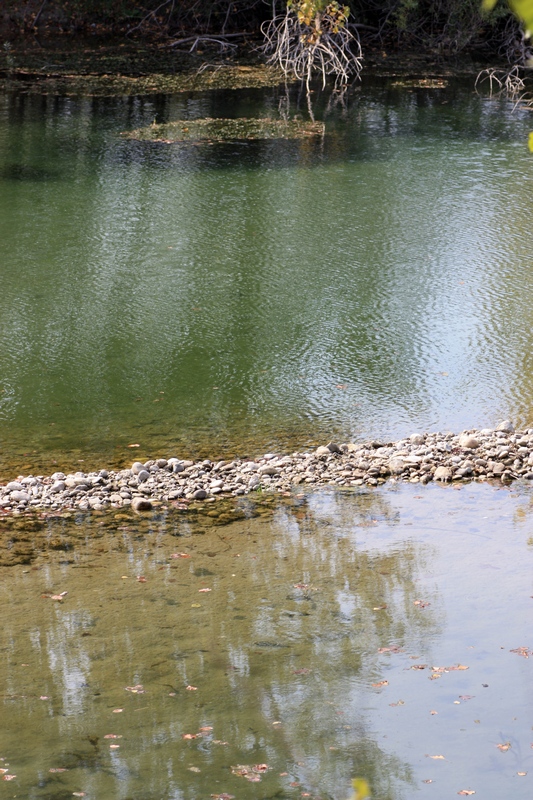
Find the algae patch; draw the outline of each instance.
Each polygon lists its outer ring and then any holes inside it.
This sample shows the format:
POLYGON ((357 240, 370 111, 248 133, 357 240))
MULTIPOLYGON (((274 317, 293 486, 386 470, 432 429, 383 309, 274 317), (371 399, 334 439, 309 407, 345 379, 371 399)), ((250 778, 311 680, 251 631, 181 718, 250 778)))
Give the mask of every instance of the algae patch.
POLYGON ((164 143, 168 144, 172 143, 219 142, 238 140, 297 139, 324 135, 325 127, 323 123, 307 121, 296 119, 288 120, 268 118, 248 118, 226 119, 203 118, 191 120, 180 120, 169 123, 152 125, 120 134, 125 138, 141 141, 164 143))

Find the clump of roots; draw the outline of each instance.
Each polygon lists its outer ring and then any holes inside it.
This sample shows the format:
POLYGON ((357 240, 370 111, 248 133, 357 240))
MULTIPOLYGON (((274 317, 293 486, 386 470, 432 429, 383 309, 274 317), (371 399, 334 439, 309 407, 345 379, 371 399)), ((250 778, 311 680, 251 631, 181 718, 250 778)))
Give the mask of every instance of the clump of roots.
POLYGON ((362 53, 359 38, 355 29, 351 30, 348 23, 349 7, 340 5, 336 0, 289 0, 285 13, 277 15, 262 28, 265 39, 263 50, 268 56, 269 63, 279 66, 287 76, 291 75, 306 83, 308 88, 314 74, 321 76, 324 87, 328 76, 332 76, 338 85, 346 85, 351 77, 358 77, 362 67, 362 53))

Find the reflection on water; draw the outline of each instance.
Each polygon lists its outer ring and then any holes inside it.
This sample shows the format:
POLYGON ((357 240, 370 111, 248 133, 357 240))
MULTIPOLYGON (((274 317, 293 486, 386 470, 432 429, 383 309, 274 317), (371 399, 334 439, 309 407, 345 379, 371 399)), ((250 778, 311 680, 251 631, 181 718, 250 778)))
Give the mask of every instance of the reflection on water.
POLYGON ((436 90, 393 88, 386 82, 363 86, 346 109, 329 114, 325 140, 249 142, 180 147, 125 141, 118 133, 156 121, 212 116, 276 116, 279 99, 276 90, 186 94, 172 97, 85 99, 4 95, 0 100, 0 235, 2 243, 0 438, 11 469, 46 470, 53 463, 124 462, 127 444, 140 443, 140 455, 254 453, 265 448, 302 448, 325 437, 400 436, 417 428, 460 429, 510 416, 518 423, 532 423, 529 227, 533 165, 525 145, 529 119, 505 105, 475 96, 469 83, 436 90))
POLYGON ((260 503, 251 518, 221 526, 210 516, 160 516, 144 520, 124 512, 83 520, 48 519, 40 556, 26 564, 0 568, 3 617, 0 668, 2 768, 17 776, 8 795, 35 799, 67 797, 78 791, 95 798, 197 798, 228 793, 237 797, 344 798, 353 774, 369 778, 375 798, 400 800, 418 792, 440 798, 471 788, 480 796, 530 798, 532 769, 530 676, 531 662, 512 650, 531 645, 527 617, 531 601, 531 490, 472 485, 460 489, 408 486, 344 494, 323 492, 284 500, 269 513, 260 503), (269 765, 256 784, 231 769, 269 765), (68 591, 62 602, 49 597, 68 591))

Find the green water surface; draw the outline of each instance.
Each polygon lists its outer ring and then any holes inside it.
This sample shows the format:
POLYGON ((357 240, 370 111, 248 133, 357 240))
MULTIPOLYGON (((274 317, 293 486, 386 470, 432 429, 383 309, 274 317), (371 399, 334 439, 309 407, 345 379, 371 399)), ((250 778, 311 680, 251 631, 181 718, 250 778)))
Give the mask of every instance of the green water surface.
POLYGON ((252 455, 271 449, 299 449, 334 438, 398 437, 419 429, 459 429, 512 417, 516 424, 532 424, 531 225, 533 162, 526 145, 530 117, 505 103, 476 96, 471 80, 438 89, 405 88, 387 79, 365 83, 342 105, 327 112, 317 99, 316 114, 327 123, 325 138, 176 145, 129 141, 119 135, 151 123, 207 117, 304 115, 294 94, 287 105, 283 90, 247 90, 148 97, 84 98, 7 94, 0 97, 0 443, 2 477, 63 467, 122 464, 132 459, 127 444, 140 444, 136 455, 252 455))

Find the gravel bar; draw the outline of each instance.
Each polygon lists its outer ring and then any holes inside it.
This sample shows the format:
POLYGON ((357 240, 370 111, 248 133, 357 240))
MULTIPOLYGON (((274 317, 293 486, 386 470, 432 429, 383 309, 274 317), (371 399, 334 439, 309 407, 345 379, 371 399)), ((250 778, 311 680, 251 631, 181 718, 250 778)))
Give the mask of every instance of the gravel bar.
POLYGON ((267 453, 253 460, 212 461, 208 459, 195 462, 174 457, 134 462, 130 468, 116 471, 103 469, 98 472, 55 473, 49 476, 21 476, 0 487, 0 511, 15 514, 31 510, 59 510, 99 511, 109 508, 131 507, 134 511, 148 511, 166 502, 185 509, 191 501, 213 502, 220 498, 237 497, 261 490, 267 492, 289 492, 299 486, 315 487, 326 486, 340 487, 377 486, 389 481, 427 484, 431 481, 450 482, 492 480, 507 484, 517 479, 533 480, 533 428, 517 432, 511 422, 505 420, 492 429, 464 431, 460 434, 446 433, 413 433, 410 437, 394 442, 373 441, 365 443, 326 444, 311 452, 287 454, 267 453))

